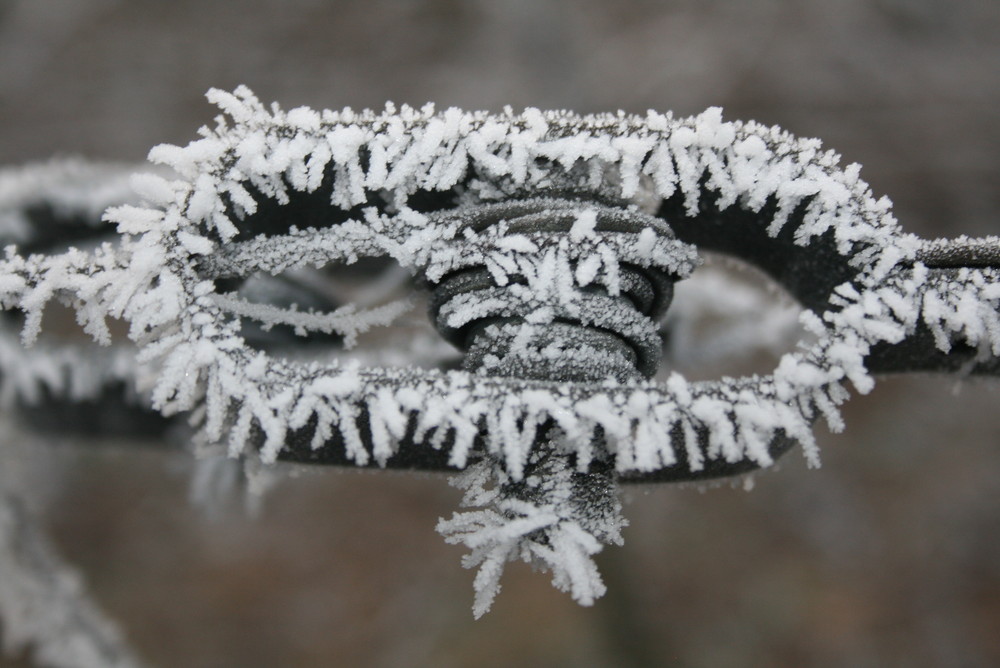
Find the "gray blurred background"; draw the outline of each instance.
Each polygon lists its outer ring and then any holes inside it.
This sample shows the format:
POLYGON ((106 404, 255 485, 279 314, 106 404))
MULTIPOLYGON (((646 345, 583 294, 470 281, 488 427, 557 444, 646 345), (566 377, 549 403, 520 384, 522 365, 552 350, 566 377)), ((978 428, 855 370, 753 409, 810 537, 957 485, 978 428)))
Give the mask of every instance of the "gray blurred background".
MULTIPOLYGON (((600 560, 610 593, 593 608, 580 608, 524 567, 509 568, 495 610, 475 624, 470 614, 472 574, 459 568, 460 548, 446 546, 432 530, 439 516, 450 516, 460 495, 440 478, 316 470, 280 483, 253 519, 238 505, 211 516, 188 505, 190 458, 149 449, 60 447, 51 465, 62 474, 46 518, 63 555, 82 570, 100 602, 147 660, 160 666, 1000 666, 1000 393, 997 384, 921 376, 889 379, 847 405, 845 434, 821 436, 825 466, 809 472, 795 451, 777 472, 759 476, 755 490, 635 489, 628 494, 626 546, 605 551, 600 560)), ((185 143, 216 114, 202 98, 207 88, 248 84, 263 100, 324 108, 382 106, 387 101, 497 110, 504 106, 693 113, 718 104, 729 119, 753 119, 823 140, 848 162, 858 162, 877 195, 888 194, 904 227, 923 236, 1000 234, 1000 3, 989 0, 638 1, 446 0, 384 1, 0 0, 0 166, 68 155, 138 162, 158 142, 185 143)))

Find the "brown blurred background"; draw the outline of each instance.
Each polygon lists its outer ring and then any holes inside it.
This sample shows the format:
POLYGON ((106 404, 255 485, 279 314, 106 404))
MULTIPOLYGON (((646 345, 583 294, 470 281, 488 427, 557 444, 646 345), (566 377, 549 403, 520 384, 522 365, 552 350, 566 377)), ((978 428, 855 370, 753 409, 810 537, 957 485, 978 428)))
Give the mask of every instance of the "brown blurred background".
MULTIPOLYGON (((451 515, 460 495, 440 478, 313 470, 277 485, 253 519, 236 503, 211 516, 188 504, 191 464, 187 456, 123 447, 61 447, 53 462, 61 481, 48 504, 47 521, 63 555, 82 570, 102 607, 117 619, 143 658, 158 666, 1000 666, 1000 391, 997 384, 921 377, 885 379, 871 395, 848 403, 846 434, 822 436, 824 467, 810 472, 793 452, 779 471, 758 477, 756 490, 634 489, 628 494, 626 546, 606 551, 599 559, 610 593, 593 608, 581 608, 524 567, 510 567, 494 611, 477 623, 470 616, 472 574, 459 568, 460 548, 446 546, 433 529, 438 517, 451 515)), ((728 117, 778 124, 801 136, 816 136, 862 169, 877 194, 888 194, 904 227, 923 236, 1000 234, 1000 3, 983 0, 640 1, 450 0, 379 1, 0 0, 0 166, 66 155, 137 161, 157 142, 185 143, 216 114, 202 99, 206 88, 248 84, 263 100, 324 108, 382 106, 387 101, 498 110, 501 106, 692 113, 720 104, 728 117)))

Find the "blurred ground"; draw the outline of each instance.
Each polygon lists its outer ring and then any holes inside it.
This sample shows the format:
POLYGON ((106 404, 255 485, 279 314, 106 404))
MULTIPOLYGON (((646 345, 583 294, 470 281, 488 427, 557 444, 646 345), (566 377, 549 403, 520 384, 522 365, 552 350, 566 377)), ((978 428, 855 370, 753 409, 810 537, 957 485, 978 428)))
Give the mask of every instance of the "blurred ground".
MULTIPOLYGON (((602 555, 610 593, 592 609, 579 608, 537 574, 512 567, 493 612, 477 624, 471 620, 471 574, 458 567, 460 549, 446 546, 432 530, 438 517, 450 515, 460 495, 436 478, 313 471, 278 486, 254 520, 237 510, 211 518, 187 505, 190 464, 185 457, 108 447, 60 449, 61 489, 50 502, 49 521, 64 555, 85 572, 100 602, 121 624, 143 657, 160 666, 510 666, 887 666, 1000 666, 1000 391, 996 383, 967 384, 927 377, 890 379, 846 407, 847 433, 824 439, 824 468, 807 472, 795 452, 778 472, 760 476, 755 491, 661 488, 630 493, 625 546, 602 555)), ((138 161, 157 142, 185 143, 215 114, 201 98, 206 88, 248 84, 262 99, 321 107, 380 106, 386 101, 495 109, 507 104, 582 111, 668 109, 685 115, 719 104, 727 117, 776 123, 801 136, 817 136, 863 170, 877 194, 888 194, 904 227, 925 236, 1000 233, 1000 4, 978 0, 574 2, 429 0, 406 2, 68 0, 0 0, 0 165, 63 155, 138 161)))

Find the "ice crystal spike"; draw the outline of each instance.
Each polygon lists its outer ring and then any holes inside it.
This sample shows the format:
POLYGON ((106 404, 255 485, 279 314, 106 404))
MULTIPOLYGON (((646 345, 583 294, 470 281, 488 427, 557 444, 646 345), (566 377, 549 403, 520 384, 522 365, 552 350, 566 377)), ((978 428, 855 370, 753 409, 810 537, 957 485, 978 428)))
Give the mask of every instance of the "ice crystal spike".
POLYGON ((137 180, 145 204, 114 207, 106 216, 122 235, 116 246, 50 255, 26 255, 10 248, 0 266, 0 304, 26 313, 25 340, 36 336, 44 304, 55 297, 75 308, 87 332, 106 340, 105 315, 126 319, 156 408, 166 414, 189 412, 200 441, 267 464, 278 459, 410 469, 465 470, 478 509, 442 524, 445 535, 470 547, 479 570, 477 613, 489 606, 504 561, 520 557, 553 571, 556 583, 587 603, 602 591, 589 557, 621 527, 612 492, 619 482, 704 479, 766 467, 796 443, 813 466, 819 464, 811 426, 821 416, 834 431, 844 428, 838 410, 852 388, 866 394, 876 373, 917 369, 1000 374, 1000 239, 924 242, 900 230, 886 198, 876 199, 855 165, 840 167, 838 155, 772 126, 725 121, 716 107, 694 117, 612 114, 586 116, 529 109, 519 114, 387 107, 383 112, 281 110, 243 88, 209 93, 226 115, 187 147, 158 145, 149 156, 174 174, 137 180), (771 374, 692 383, 677 373, 657 375, 661 317, 675 286, 696 270, 698 248, 727 254, 763 269, 803 306, 800 321, 812 336, 784 356, 771 374), (366 261, 395 264, 426 290, 434 328, 466 356, 443 352, 437 335, 404 335, 404 368, 389 365, 393 349, 345 351, 376 327, 393 325, 408 303, 335 294, 336 267, 354 266, 362 277, 366 261))
POLYGON ((622 544, 621 529, 628 524, 622 517, 613 470, 607 464, 596 464, 584 472, 573 469, 569 459, 550 447, 534 450, 524 476, 514 481, 496 461, 484 460, 454 479, 453 484, 465 490, 463 505, 482 509, 457 512, 451 519, 440 521, 437 528, 449 543, 462 544, 472 551, 462 560, 466 568, 478 567, 475 583, 474 615, 478 618, 487 612, 500 588, 500 579, 506 562, 521 560, 540 570, 552 573, 554 586, 568 593, 581 605, 591 605, 607 591, 592 559, 606 544, 622 544))

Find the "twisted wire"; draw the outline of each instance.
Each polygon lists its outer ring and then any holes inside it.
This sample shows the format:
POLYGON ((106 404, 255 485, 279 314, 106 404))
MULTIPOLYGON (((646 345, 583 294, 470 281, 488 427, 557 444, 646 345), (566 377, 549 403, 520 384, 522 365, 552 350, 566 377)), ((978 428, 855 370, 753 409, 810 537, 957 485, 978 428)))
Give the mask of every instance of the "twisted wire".
MULTIPOLYGON (((434 282, 430 309, 432 322, 445 338, 466 352, 464 368, 487 375, 538 380, 573 381, 599 381, 611 378, 623 382, 652 376, 656 371, 663 346, 656 326, 672 299, 675 276, 654 266, 616 265, 614 286, 596 283, 580 286, 578 281, 541 291, 528 287, 530 272, 537 282, 543 264, 561 251, 558 246, 584 234, 578 230, 582 213, 591 217, 587 234, 637 238, 645 229, 655 229, 660 236, 674 237, 663 223, 650 227, 647 217, 635 210, 567 198, 538 198, 467 207, 444 216, 460 216, 464 226, 475 235, 502 224, 506 237, 531 235, 529 251, 518 255, 523 264, 511 274, 496 275, 483 263, 476 265, 474 260, 434 282)), ((567 259, 562 274, 574 275, 580 270, 579 259, 567 259)))

